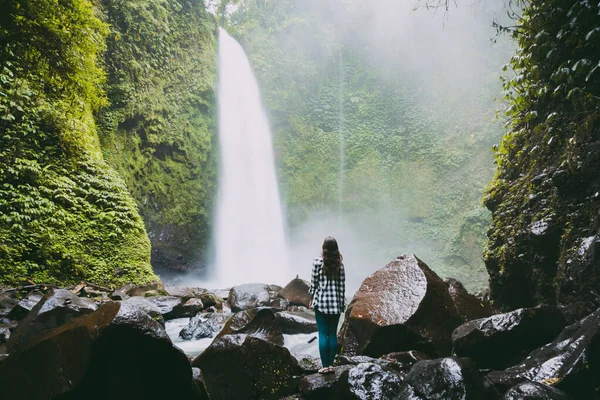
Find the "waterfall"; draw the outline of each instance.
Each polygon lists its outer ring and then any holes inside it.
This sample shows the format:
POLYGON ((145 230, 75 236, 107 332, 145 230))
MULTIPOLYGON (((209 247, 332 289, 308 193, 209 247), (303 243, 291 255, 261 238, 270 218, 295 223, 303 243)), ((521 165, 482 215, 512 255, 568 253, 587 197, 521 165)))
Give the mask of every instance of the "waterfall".
POLYGON ((340 50, 339 57, 339 92, 338 127, 340 158, 339 181, 338 213, 341 219, 343 208, 344 177, 345 160, 345 153, 344 130, 345 119, 344 110, 344 74, 343 65, 342 50, 340 50))
POLYGON ((219 30, 218 66, 219 71, 218 92, 220 161, 216 222, 213 235, 216 247, 215 264, 217 283, 223 286, 254 282, 284 284, 289 280, 288 251, 285 235, 284 222, 275 169, 271 133, 266 115, 262 107, 259 88, 244 50, 224 29, 219 30))

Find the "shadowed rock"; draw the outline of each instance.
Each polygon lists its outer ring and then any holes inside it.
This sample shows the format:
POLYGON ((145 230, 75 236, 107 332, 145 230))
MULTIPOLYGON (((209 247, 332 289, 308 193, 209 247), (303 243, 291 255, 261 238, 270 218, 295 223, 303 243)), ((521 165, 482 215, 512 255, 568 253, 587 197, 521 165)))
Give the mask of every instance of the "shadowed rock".
POLYGON ((465 400, 498 399, 495 390, 485 383, 484 379, 475 365, 470 359, 451 357, 441 359, 420 361, 415 364, 406 377, 394 399, 401 400, 465 400))
POLYGON ((15 330, 7 344, 8 350, 11 353, 21 346, 31 341, 34 337, 47 331, 58 327, 73 318, 93 312, 97 309, 97 305, 86 298, 80 298, 68 290, 60 289, 51 289, 36 305, 29 313, 26 318, 21 321, 15 330))
POLYGON ((295 334, 316 332, 317 330, 316 320, 314 312, 310 311, 299 311, 295 312, 287 311, 276 312, 275 315, 284 334, 295 334))
POLYGON ((507 392, 503 398, 503 400, 568 400, 573 399, 565 393, 553 387, 535 382, 524 382, 513 387, 507 392))
POLYGON ((159 398, 198 399, 198 390, 192 382, 191 368, 186 355, 173 346, 161 325, 141 310, 131 305, 113 302, 100 306, 97 311, 71 320, 59 327, 44 333, 20 348, 0 364, 0 385, 3 394, 9 398, 38 399, 98 399, 159 398))
POLYGON ((26 317, 29 312, 39 303, 44 296, 42 292, 33 292, 18 302, 7 315, 7 318, 11 320, 21 320, 26 317))
POLYGON ((429 354, 449 354, 451 347, 451 335, 453 330, 463 322, 451 298, 446 284, 418 258, 411 254, 406 254, 399 257, 386 266, 365 279, 346 311, 346 317, 340 334, 343 342, 342 353, 346 355, 368 355, 376 358, 388 353, 400 351, 419 350, 429 354))
POLYGON ((14 308, 19 302, 17 299, 6 294, 2 294, 1 296, 0 294, 0 319, 6 317, 14 308))
POLYGON ((283 333, 276 317, 272 309, 266 308, 258 308, 238 312, 228 319, 223 328, 217 336, 217 338, 225 335, 238 334, 244 334, 262 339, 274 344, 282 346, 284 343, 283 333))
POLYGON ((279 294, 281 287, 274 285, 269 285, 256 283, 234 286, 230 291, 228 297, 228 303, 230 306, 232 311, 236 312, 263 306, 268 307, 284 308, 287 307, 287 301, 282 297, 279 294))
POLYGON ((156 306, 165 320, 166 321, 173 319, 187 317, 192 317, 202 310, 203 305, 200 299, 187 299, 182 297, 168 296, 155 296, 146 298, 150 302, 156 306))
POLYGON ((550 384, 578 398, 592 399, 600 388, 600 382, 598 378, 600 374, 600 308, 593 313, 577 323, 566 327, 553 342, 531 352, 525 360, 518 364, 503 371, 494 371, 488 374, 488 378, 503 391, 526 380, 550 384))
POLYGON ((445 280, 448 286, 449 292, 458 312, 465 321, 488 317, 494 314, 494 310, 485 303, 467 291, 461 282, 455 279, 450 278, 445 280))
POLYGON ((399 375, 385 370, 379 365, 373 363, 363 362, 342 373, 338 381, 332 390, 330 398, 339 399, 381 400, 392 399, 399 389, 402 381, 402 379, 399 375))
POLYGON ((467 322, 456 329, 452 335, 454 351, 459 356, 472 358, 480 368, 502 369, 515 363, 525 356, 528 352, 553 340, 565 326, 565 321, 561 313, 554 307, 539 306, 534 308, 520 309, 507 313, 494 315, 490 317, 467 322))
POLYGON ((243 334, 232 334, 216 338, 210 346, 192 362, 192 366, 200 368, 204 379, 205 385, 212 400, 225 399, 229 400, 262 399, 278 399, 296 392, 297 381, 294 377, 302 371, 297 362, 286 348, 270 343, 264 340, 243 334))
POLYGON ((315 374, 304 376, 299 383, 299 390, 305 399, 310 400, 328 399, 331 391, 333 387, 343 373, 353 367, 350 365, 344 365, 335 367, 334 373, 328 374, 315 374))
POLYGON ((309 289, 309 284, 307 281, 297 278, 296 278, 291 281, 280 291, 280 295, 284 297, 288 301, 290 305, 309 307, 311 297, 308 291, 309 289))

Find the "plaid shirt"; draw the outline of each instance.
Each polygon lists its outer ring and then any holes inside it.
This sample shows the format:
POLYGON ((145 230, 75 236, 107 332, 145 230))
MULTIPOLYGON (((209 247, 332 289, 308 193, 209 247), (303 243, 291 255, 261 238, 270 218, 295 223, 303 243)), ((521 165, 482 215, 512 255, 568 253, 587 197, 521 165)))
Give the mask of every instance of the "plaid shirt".
POLYGON ((323 261, 320 256, 314 260, 313 264, 311 282, 309 292, 313 298, 313 308, 325 314, 341 314, 345 308, 345 271, 342 263, 339 277, 330 280, 322 271, 323 261))

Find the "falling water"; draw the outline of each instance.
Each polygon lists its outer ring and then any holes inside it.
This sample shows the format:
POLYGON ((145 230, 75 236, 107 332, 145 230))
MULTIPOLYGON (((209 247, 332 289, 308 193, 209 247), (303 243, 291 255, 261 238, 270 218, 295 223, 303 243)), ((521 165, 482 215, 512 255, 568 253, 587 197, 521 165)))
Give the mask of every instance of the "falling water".
POLYGON ((343 210, 344 175, 345 161, 344 125, 344 95, 344 76, 342 52, 340 49, 339 58, 339 94, 338 127, 340 154, 339 186, 338 209, 339 216, 341 217, 343 210))
POLYGON ((219 285, 226 286, 252 282, 284 284, 289 279, 288 268, 288 255, 282 211, 275 170, 271 134, 266 115, 261 104, 259 89, 247 57, 241 46, 224 29, 219 30, 219 86, 218 91, 220 152, 221 156, 217 213, 214 235, 216 242, 216 278, 219 285))

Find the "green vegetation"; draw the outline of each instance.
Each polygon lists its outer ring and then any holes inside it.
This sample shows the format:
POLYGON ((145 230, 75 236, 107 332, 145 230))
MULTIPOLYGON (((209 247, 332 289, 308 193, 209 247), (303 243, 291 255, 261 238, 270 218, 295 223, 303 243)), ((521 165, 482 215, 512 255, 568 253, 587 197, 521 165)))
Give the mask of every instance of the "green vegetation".
POLYGON ((205 249, 209 235, 209 215, 215 190, 215 164, 217 152, 213 151, 215 126, 215 98, 213 90, 216 79, 216 21, 206 11, 202 2, 190 0, 104 0, 102 9, 110 26, 106 51, 107 91, 110 104, 99 112, 100 138, 105 159, 121 174, 138 205, 153 246, 153 266, 185 269, 194 263, 199 252, 205 249))
POLYGON ((4 0, 0 20, 0 284, 19 284, 28 280, 40 283, 67 283, 85 280, 106 284, 150 281, 156 279, 149 266, 150 245, 135 204, 119 176, 103 161, 92 113, 108 101, 101 87, 106 77, 98 62, 104 50, 108 26, 97 18, 91 5, 83 0, 23 2, 18 0, 4 0))
POLYGON ((509 130, 496 152, 498 168, 494 179, 488 187, 485 201, 488 208, 493 211, 493 226, 489 234, 486 264, 492 278, 492 294, 499 304, 509 307, 524 306, 540 303, 581 299, 597 301, 593 293, 600 293, 600 283, 592 239, 585 247, 585 239, 598 233, 600 155, 598 151, 600 109, 600 5, 585 0, 526 1, 523 15, 514 34, 520 48, 508 66, 515 72, 514 78, 505 80, 508 106, 509 130))

